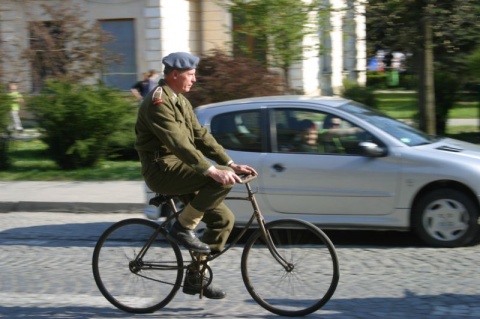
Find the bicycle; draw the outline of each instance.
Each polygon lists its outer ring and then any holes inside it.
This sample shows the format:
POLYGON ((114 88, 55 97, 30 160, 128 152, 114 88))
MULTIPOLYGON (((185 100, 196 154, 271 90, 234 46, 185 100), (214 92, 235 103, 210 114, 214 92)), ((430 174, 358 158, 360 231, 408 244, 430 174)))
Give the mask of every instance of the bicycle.
POLYGON ((174 213, 160 224, 154 221, 138 218, 133 218, 120 221, 112 225, 100 236, 93 253, 92 265, 95 282, 105 298, 116 307, 124 311, 134 313, 149 313, 160 309, 169 303, 182 285, 183 274, 188 267, 194 267, 201 276, 195 283, 201 292, 212 282, 213 272, 207 263, 222 255, 239 242, 256 219, 258 227, 248 238, 242 252, 241 261, 242 279, 250 295, 260 306, 273 313, 284 316, 303 316, 318 310, 330 300, 337 286, 339 279, 339 265, 334 245, 323 231, 311 223, 297 219, 281 219, 266 223, 260 210, 250 183, 256 176, 242 176, 243 182, 247 190, 247 197, 226 197, 235 200, 247 200, 251 202, 253 210, 252 216, 246 225, 225 247, 221 252, 202 256, 189 250, 191 261, 185 266, 180 246, 167 238, 170 222, 179 215, 172 196, 160 195, 151 200, 152 204, 168 204, 174 213))

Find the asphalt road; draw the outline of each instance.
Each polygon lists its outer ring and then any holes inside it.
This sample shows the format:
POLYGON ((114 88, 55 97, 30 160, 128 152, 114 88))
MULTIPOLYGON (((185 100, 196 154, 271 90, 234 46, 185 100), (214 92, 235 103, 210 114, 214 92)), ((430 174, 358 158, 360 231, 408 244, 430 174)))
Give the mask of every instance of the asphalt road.
MULTIPOLYGON (((55 318, 69 319, 106 318, 279 318, 260 307, 252 300, 243 285, 240 272, 241 245, 211 264, 214 271, 214 282, 227 290, 227 298, 223 300, 211 300, 185 295, 179 292, 172 302, 156 313, 145 315, 132 315, 116 309, 106 301, 95 286, 91 269, 91 256, 96 239, 111 223, 125 218, 142 215, 130 213, 85 213, 81 214, 65 213, 14 212, 0 214, 0 318, 50 319, 55 318)), ((480 318, 480 246, 451 249, 443 249, 424 247, 410 235, 393 232, 337 232, 329 232, 336 247, 340 263, 341 275, 339 285, 332 299, 320 310, 307 318, 347 319, 352 318, 413 319, 480 318)))

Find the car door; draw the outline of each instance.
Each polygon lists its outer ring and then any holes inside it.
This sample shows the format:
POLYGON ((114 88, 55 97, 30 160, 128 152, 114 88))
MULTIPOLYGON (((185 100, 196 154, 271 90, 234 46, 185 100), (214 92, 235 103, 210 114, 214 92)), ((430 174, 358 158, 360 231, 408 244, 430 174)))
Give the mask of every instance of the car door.
MULTIPOLYGON (((262 196, 273 211, 281 213, 335 215, 380 215, 390 213, 394 207, 399 175, 399 159, 391 155, 384 157, 368 157, 361 155, 355 149, 340 153, 336 153, 319 151, 314 153, 298 152, 292 145, 285 145, 283 141, 295 142, 294 127, 288 127, 286 132, 292 134, 286 138, 281 131, 288 126, 307 118, 313 120, 320 127, 330 114, 309 110, 283 109, 272 109, 273 114, 270 118, 272 122, 272 152, 265 153, 260 159, 259 167, 262 174, 260 178, 262 196)), ((370 140, 372 136, 363 130, 345 142, 358 142, 351 140, 357 138, 370 140)), ((346 128, 350 128, 354 125, 344 120, 346 128)))

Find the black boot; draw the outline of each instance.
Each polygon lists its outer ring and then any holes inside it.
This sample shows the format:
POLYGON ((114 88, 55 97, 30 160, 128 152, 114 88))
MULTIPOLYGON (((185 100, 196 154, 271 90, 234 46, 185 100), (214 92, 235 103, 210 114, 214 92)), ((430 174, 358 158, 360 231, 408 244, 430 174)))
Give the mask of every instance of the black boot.
POLYGON ((206 254, 210 253, 210 249, 208 245, 200 241, 196 236, 194 231, 184 228, 177 220, 169 231, 168 237, 186 248, 193 251, 201 253, 206 253, 206 254))
MULTIPOLYGON (((187 270, 185 280, 184 278, 183 293, 191 295, 199 294, 201 289, 202 283, 202 279, 205 285, 208 279, 203 278, 201 274, 197 272, 191 270, 187 270)), ((213 287, 211 284, 209 286, 203 289, 203 296, 210 299, 222 299, 226 297, 226 292, 218 288, 213 287)))

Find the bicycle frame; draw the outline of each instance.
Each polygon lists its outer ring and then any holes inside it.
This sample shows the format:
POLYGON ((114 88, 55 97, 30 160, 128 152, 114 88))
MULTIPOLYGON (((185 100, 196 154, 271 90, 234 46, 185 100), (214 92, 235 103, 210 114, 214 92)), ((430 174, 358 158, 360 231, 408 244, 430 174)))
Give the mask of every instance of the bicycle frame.
MULTIPOLYGON (((240 233, 226 246, 219 252, 215 254, 206 256, 208 257, 201 262, 204 264, 217 258, 227 252, 232 247, 236 245, 253 223, 256 220, 265 242, 270 252, 277 262, 288 271, 292 269, 292 265, 285 260, 277 251, 269 234, 265 227, 265 221, 258 204, 254 195, 255 193, 249 183, 257 177, 255 176, 248 176, 241 182, 246 186, 247 192, 247 197, 226 197, 226 200, 245 200, 251 202, 253 210, 251 217, 240 233)), ((179 214, 172 196, 165 196, 162 202, 168 204, 172 210, 173 214, 167 217, 165 221, 158 226, 157 230, 152 235, 136 257, 134 262, 137 263, 142 260, 145 254, 162 229, 166 229, 172 219, 177 218, 179 214)), ((142 264, 150 269, 162 269, 163 267, 156 265, 150 265, 142 264)), ((192 258, 193 260, 193 255, 191 251, 192 258)))
POLYGON ((254 195, 255 193, 252 189, 249 182, 255 178, 247 179, 242 183, 246 186, 247 192, 247 197, 227 197, 226 200, 246 200, 251 202, 253 210, 252 214, 249 220, 242 230, 222 251, 217 254, 210 256, 206 260, 211 260, 215 259, 227 251, 237 243, 250 227, 253 223, 255 219, 256 220, 260 230, 269 250, 273 257, 287 270, 291 268, 291 266, 284 258, 280 256, 275 247, 269 233, 265 227, 265 220, 262 214, 256 199, 254 195))

